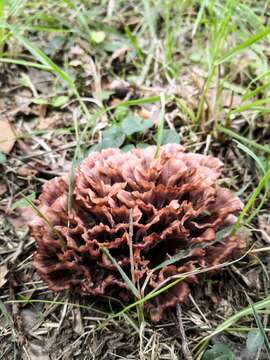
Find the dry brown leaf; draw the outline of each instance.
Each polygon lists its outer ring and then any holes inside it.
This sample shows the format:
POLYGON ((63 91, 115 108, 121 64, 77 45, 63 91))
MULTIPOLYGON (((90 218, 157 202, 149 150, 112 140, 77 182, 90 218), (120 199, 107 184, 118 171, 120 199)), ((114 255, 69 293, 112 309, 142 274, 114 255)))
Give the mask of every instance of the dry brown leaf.
POLYGON ((24 308, 20 313, 21 320, 23 328, 25 332, 31 334, 32 330, 33 331, 39 320, 39 316, 36 309, 24 308))
POLYGON ((73 319, 73 328, 76 333, 80 335, 82 335, 84 332, 84 328, 82 320, 82 318, 81 314, 80 309, 76 308, 73 311, 74 316, 73 319))
POLYGON ((78 56, 79 55, 80 56, 85 54, 85 52, 80 46, 76 45, 76 46, 71 47, 69 53, 69 55, 72 59, 74 56, 78 56))
POLYGON ((82 62, 79 60, 75 59, 75 60, 70 61, 69 65, 75 67, 82 66, 82 62))
POLYGON ((123 61, 125 56, 128 51, 133 50, 130 47, 126 46, 125 46, 121 48, 116 50, 109 59, 107 67, 111 67, 112 63, 115 59, 119 58, 120 63, 121 62, 123 61))
POLYGON ((270 227, 269 218, 268 214, 263 214, 258 216, 259 227, 262 233, 262 237, 265 242, 269 244, 270 242, 270 227))
POLYGON ((122 101, 119 99, 117 98, 115 98, 111 100, 110 105, 111 106, 115 106, 119 105, 122 101))
POLYGON ((31 176, 35 176, 36 175, 38 171, 32 166, 30 165, 32 164, 23 164, 22 166, 18 167, 17 171, 18 175, 25 177, 31 176))
POLYGON ((5 152, 3 153, 8 154, 12 149, 15 143, 16 139, 15 133, 14 132, 9 122, 4 120, 0 120, 0 151, 5 152))
POLYGON ((50 360, 50 357, 46 348, 45 344, 41 342, 37 343, 37 341, 35 342, 33 341, 28 343, 26 347, 27 351, 27 357, 25 353, 24 355, 24 359, 31 360, 50 360))
POLYGON ((150 115, 150 113, 147 109, 143 108, 141 108, 138 112, 138 116, 144 119, 149 119, 150 115))
POLYGON ((8 269, 6 265, 2 265, 0 268, 0 289, 7 281, 6 276, 8 273, 8 269))
POLYGON ((59 123, 63 122, 63 115, 59 113, 57 113, 53 115, 48 117, 41 117, 37 126, 38 131, 39 130, 43 130, 55 128, 59 123))

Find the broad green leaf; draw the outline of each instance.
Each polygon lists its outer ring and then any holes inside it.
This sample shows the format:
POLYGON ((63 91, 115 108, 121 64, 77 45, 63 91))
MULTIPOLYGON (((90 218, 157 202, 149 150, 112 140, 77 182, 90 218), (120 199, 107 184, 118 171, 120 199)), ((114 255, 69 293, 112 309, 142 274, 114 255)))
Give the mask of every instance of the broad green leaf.
POLYGON ((135 147, 133 144, 128 144, 126 145, 120 149, 124 152, 128 152, 136 148, 135 147))
POLYGON ((36 196, 35 192, 32 192, 31 194, 25 197, 20 199, 12 204, 11 209, 13 210, 17 208, 24 208, 29 206, 29 201, 33 201, 35 198, 35 194, 36 196))
POLYGON ((69 99, 69 97, 68 96, 60 95, 62 96, 58 96, 52 99, 51 104, 54 107, 60 107, 67 103, 69 99))
POLYGON ((122 128, 116 125, 113 125, 112 127, 104 131, 102 136, 101 147, 103 149, 110 148, 110 147, 114 148, 118 148, 124 143, 125 139, 125 135, 123 132, 122 128))
MULTIPOLYGON (((56 35, 50 40, 44 50, 45 54, 50 56, 54 55, 56 52, 60 51, 65 43, 66 39, 64 36, 56 35)), ((39 31, 41 30, 39 29, 38 29, 39 31)))
POLYGON ((34 98, 33 100, 32 98, 32 102, 33 104, 42 105, 47 105, 51 102, 47 99, 41 98, 34 98))
POLYGON ((98 143, 94 145, 87 149, 85 153, 85 156, 87 156, 91 153, 93 152, 100 151, 102 149, 101 144, 102 143, 98 143))
POLYGON ((248 334, 246 343, 246 347, 248 352, 253 353, 257 352, 262 346, 264 342, 264 338, 260 331, 258 330, 251 330, 248 334))
POLYGON ((145 120, 133 115, 128 115, 124 120, 122 126, 124 133, 128 136, 138 132, 141 132, 151 127, 153 124, 151 120, 145 120))
POLYGON ((178 133, 174 130, 170 129, 164 129, 163 134, 162 144, 165 145, 165 144, 174 143, 179 144, 180 142, 180 137, 178 133))
POLYGON ((114 119, 118 122, 122 123, 122 122, 127 115, 128 115, 129 109, 126 107, 119 105, 120 106, 116 108, 114 112, 114 119))
POLYGON ((136 143, 136 148, 143 149, 144 149, 150 146, 150 144, 144 143, 138 143, 137 145, 136 143))
POLYGON ((66 104, 69 99, 69 97, 67 96, 62 95, 54 97, 52 99, 36 98, 31 101, 35 104, 41 105, 45 104, 50 105, 54 107, 60 107, 66 104))
POLYGON ((217 343, 209 350, 207 350, 203 356, 202 360, 234 360, 235 358, 232 352, 227 345, 221 343, 217 343))

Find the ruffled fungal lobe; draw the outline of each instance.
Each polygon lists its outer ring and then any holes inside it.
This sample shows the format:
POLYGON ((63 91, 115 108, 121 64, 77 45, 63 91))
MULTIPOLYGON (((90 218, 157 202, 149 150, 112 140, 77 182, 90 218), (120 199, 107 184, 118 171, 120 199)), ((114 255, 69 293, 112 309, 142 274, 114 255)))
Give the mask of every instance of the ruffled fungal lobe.
MULTIPOLYGON (((74 181, 73 204, 71 211, 67 211, 68 205, 69 175, 48 181, 44 186, 39 201, 39 209, 53 227, 54 232, 42 219, 36 217, 32 224, 32 233, 37 243, 37 253, 35 257, 35 266, 40 276, 47 282, 50 289, 57 291, 71 289, 85 294, 114 296, 124 301, 130 301, 133 295, 116 267, 101 249, 106 248, 126 273, 131 277, 130 249, 132 245, 134 274, 137 283, 142 285, 148 275, 145 294, 158 288, 180 274, 192 271, 197 267, 209 267, 218 265, 231 257, 246 244, 237 236, 226 237, 218 240, 215 234, 232 223, 232 218, 242 207, 241 200, 231 192, 217 184, 222 164, 219 160, 211 156, 187 153, 181 145, 171 144, 161 147, 159 157, 155 158, 156 147, 152 146, 143 150, 139 149, 124 153, 117 149, 108 149, 90 154, 77 168, 74 181), (180 254, 178 261, 158 267, 163 262, 180 254), (128 236, 132 223, 133 239, 128 236)), ((197 283, 197 277, 192 275, 162 294, 149 301, 145 305, 153 320, 160 320, 165 310, 186 299, 190 291, 190 283, 197 283)))

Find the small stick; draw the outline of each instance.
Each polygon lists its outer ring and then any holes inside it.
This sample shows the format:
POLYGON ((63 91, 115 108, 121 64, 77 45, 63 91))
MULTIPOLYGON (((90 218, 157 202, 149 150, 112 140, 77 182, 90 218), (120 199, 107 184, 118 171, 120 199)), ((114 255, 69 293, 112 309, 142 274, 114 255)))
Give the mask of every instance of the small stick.
POLYGON ((133 250, 133 242, 132 244, 133 238, 133 209, 130 209, 129 218, 129 243, 130 259, 131 275, 133 284, 136 286, 135 273, 134 259, 133 250))
MULTIPOLYGON (((134 263, 133 244, 133 209, 130 209, 129 218, 129 242, 128 240, 130 255, 130 261, 131 273, 132 281, 138 292, 139 297, 138 299, 142 298, 141 297, 141 293, 139 281, 137 282, 136 283, 135 270, 136 266, 134 263)), ((142 334, 140 333, 140 337, 143 336, 144 331, 143 322, 144 318, 143 311, 143 305, 138 305, 137 309, 138 315, 139 320, 140 318, 140 325, 142 325, 142 334)))
POLYGON ((182 311, 181 306, 178 302, 177 307, 177 317, 180 334, 182 343, 182 350, 185 360, 192 360, 192 356, 188 346, 188 344, 184 328, 182 320, 182 311))

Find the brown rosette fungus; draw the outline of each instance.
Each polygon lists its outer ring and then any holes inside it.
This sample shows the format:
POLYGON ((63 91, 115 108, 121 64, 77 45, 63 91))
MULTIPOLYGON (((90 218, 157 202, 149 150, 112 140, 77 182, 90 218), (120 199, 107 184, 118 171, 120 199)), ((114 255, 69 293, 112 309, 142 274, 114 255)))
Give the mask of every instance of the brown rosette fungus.
MULTIPOLYGON (((130 301, 133 295, 116 267, 101 249, 107 248, 111 255, 131 278, 129 230, 132 216, 133 232, 132 242, 134 271, 133 278, 142 285, 148 274, 149 280, 145 289, 145 294, 160 287, 167 279, 193 270, 197 267, 205 268, 220 264, 231 257, 246 244, 237 235, 216 240, 216 233, 232 223, 234 216, 242 207, 241 200, 230 191, 221 187, 217 183, 222 163, 214 157, 187 153, 181 145, 170 144, 161 147, 159 157, 155 158, 156 147, 152 146, 143 150, 137 149, 124 153, 117 149, 108 149, 90 154, 78 167, 75 174, 72 210, 67 212, 69 181, 68 175, 48 181, 44 186, 39 201, 39 210, 53 227, 49 226, 40 218, 36 217, 32 224, 32 233, 37 242, 37 253, 35 257, 35 265, 39 274, 47 283, 50 289, 57 291, 67 289, 98 296, 107 295, 116 297, 124 301, 130 301), (178 261, 150 273, 151 269, 184 251, 184 256, 178 261)), ((152 319, 158 321, 168 307, 172 307, 186 299, 190 291, 190 284, 197 282, 197 277, 193 275, 144 304, 152 319)))

